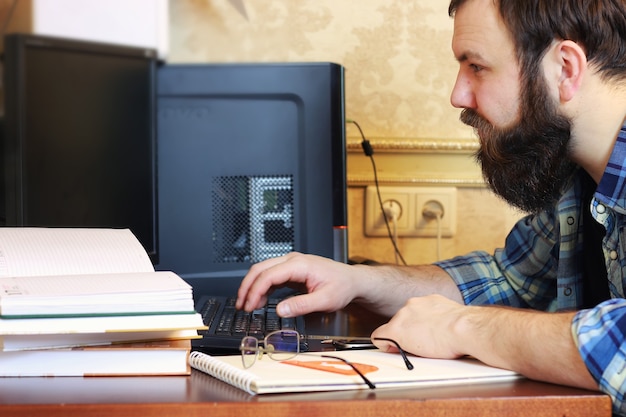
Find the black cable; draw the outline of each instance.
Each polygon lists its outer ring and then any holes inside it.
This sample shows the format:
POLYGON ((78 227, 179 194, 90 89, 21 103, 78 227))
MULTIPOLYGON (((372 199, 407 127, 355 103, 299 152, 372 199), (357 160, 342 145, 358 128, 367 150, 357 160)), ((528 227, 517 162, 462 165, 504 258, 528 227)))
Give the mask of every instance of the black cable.
POLYGON ((380 208, 382 213, 388 233, 388 235, 396 253, 404 265, 406 266, 407 264, 401 253, 393 236, 391 230, 383 204, 382 197, 381 197, 376 164, 373 156, 374 152, 369 140, 367 140, 359 124, 355 120, 348 119, 347 122, 352 123, 357 127, 362 138, 361 145, 364 151, 365 155, 369 157, 371 161, 373 169, 375 185, 380 208))

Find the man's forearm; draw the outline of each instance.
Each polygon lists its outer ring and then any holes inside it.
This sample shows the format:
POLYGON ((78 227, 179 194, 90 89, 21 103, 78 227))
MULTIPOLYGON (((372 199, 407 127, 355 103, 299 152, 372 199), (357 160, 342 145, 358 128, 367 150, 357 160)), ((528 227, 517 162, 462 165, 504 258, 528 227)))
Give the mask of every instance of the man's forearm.
POLYGON ((363 269, 355 285, 357 289, 357 297, 353 300, 383 315, 392 316, 405 304, 408 299, 433 294, 439 294, 459 303, 464 303, 461 294, 451 277, 440 267, 433 265, 406 266, 379 265, 381 266, 357 266, 363 269))
POLYGON ((530 378, 539 380, 597 390, 598 385, 592 378, 580 356, 571 334, 571 324, 574 313, 548 313, 499 307, 468 307, 459 319, 455 328, 456 336, 459 344, 466 346, 465 353, 471 355, 488 364, 516 371, 530 378))

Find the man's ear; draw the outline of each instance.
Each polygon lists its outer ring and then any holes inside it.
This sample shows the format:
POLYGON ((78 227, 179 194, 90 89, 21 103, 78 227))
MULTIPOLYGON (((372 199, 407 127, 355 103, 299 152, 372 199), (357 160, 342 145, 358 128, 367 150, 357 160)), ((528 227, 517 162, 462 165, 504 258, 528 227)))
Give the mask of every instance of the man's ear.
POLYGON ((560 100, 564 102, 571 100, 581 87, 584 76, 588 68, 588 63, 585 51, 575 42, 568 40, 558 42, 554 51, 557 61, 560 65, 560 74, 558 87, 560 100))

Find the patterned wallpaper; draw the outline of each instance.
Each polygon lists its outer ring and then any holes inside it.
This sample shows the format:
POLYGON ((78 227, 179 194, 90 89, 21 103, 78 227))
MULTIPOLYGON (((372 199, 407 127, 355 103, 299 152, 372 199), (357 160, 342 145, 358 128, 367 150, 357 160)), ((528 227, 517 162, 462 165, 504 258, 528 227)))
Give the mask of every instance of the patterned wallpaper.
MULTIPOLYGON (((472 132, 458 121, 459 112, 450 105, 449 96, 455 80, 457 67, 450 48, 453 23, 447 14, 447 0, 238 0, 245 8, 245 16, 227 0, 170 0, 170 62, 334 61, 346 67, 346 116, 358 121, 370 138, 425 139, 472 139, 472 132)), ((348 129, 348 136, 358 134, 348 129)))

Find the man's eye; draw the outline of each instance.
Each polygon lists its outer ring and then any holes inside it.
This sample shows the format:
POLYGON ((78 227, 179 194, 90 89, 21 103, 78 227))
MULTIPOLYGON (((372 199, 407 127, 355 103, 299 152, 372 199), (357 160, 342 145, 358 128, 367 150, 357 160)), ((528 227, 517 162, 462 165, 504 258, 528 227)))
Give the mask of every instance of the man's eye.
POLYGON ((474 72, 480 72, 483 68, 482 66, 475 64, 469 64, 470 69, 474 72))

